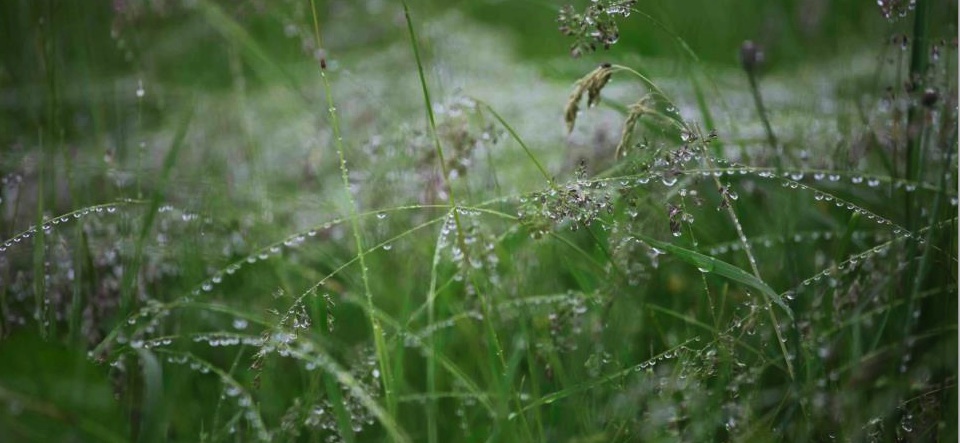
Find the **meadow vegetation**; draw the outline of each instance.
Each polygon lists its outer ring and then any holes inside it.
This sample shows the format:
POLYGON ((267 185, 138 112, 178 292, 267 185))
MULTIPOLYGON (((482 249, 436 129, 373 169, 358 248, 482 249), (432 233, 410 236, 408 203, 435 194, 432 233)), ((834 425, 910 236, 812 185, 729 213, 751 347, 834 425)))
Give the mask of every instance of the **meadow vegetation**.
POLYGON ((957 164, 957 3, 941 0, 739 2, 606 0, 415 2, 306 0, 64 2, 17 0, 0 4, 0 441, 368 442, 957 441, 957 164))

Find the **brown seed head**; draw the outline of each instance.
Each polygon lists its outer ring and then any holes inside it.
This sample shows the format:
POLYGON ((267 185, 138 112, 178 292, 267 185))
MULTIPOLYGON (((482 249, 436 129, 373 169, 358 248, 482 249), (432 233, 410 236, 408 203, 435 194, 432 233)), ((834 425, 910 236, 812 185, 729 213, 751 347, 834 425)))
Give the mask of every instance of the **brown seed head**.
POLYGON ((600 93, 609 80, 612 74, 612 66, 608 63, 604 63, 577 81, 574 90, 571 94, 565 108, 564 116, 568 131, 569 133, 573 130, 579 109, 579 105, 585 92, 588 97, 588 106, 592 107, 596 105, 600 102, 600 93))
POLYGON ((743 42, 740 49, 740 60, 743 67, 747 72, 753 72, 764 62, 764 54, 761 48, 752 41, 748 40, 743 42))
POLYGON ((921 99, 922 104, 926 107, 931 108, 935 105, 939 98, 939 95, 936 89, 932 88, 927 88, 924 92, 921 99))

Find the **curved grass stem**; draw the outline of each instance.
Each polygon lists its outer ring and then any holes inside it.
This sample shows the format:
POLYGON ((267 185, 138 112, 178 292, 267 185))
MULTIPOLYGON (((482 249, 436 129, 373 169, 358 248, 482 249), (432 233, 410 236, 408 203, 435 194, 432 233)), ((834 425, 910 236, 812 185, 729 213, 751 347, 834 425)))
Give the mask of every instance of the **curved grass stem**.
POLYGON ((551 186, 555 185, 554 181, 551 176, 525 143, 512 126, 508 124, 502 116, 494 110, 492 106, 485 102, 475 98, 470 98, 475 102, 485 107, 494 117, 508 132, 511 136, 521 147, 540 172, 551 186))
MULTIPOLYGON (((733 209, 732 205, 726 205, 726 210, 737 231, 738 238, 751 266, 751 271, 758 280, 762 280, 756 260, 738 217, 733 209)), ((785 342, 781 329, 779 320, 773 308, 772 302, 768 298, 764 297, 766 307, 778 341, 790 379, 795 381, 795 373, 785 342)), ((713 180, 719 190, 722 186, 718 178, 714 175, 713 180)), ((709 167, 713 167, 708 157, 707 161, 709 167)))

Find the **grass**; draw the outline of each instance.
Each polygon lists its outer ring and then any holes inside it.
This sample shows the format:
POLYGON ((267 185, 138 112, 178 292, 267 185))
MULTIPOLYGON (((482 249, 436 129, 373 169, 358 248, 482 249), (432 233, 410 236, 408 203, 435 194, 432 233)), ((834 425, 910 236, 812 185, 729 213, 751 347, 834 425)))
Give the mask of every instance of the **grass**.
POLYGON ((842 2, 805 38, 797 23, 817 18, 771 6, 742 17, 745 30, 766 19, 798 25, 776 38, 753 36, 707 43, 675 6, 604 1, 607 10, 571 5, 557 33, 558 8, 528 1, 517 5, 526 21, 493 15, 489 3, 440 4, 312 1, 268 4, 203 1, 190 5, 124 3, 87 9, 27 2, 3 6, 2 28, 26 37, 0 41, 0 129, 0 362, 0 433, 15 441, 637 441, 955 441, 957 437, 957 65, 955 3, 919 1, 915 12, 892 2, 855 8, 842 2), (503 36, 502 29, 523 29, 530 41, 503 36), (837 47, 800 47, 834 39, 837 47))

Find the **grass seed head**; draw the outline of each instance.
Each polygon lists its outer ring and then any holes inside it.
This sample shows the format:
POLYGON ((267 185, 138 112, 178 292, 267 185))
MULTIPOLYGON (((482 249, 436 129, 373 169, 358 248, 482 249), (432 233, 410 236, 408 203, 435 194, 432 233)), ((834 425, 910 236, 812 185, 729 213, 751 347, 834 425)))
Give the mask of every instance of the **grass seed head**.
POLYGON ((585 92, 588 97, 588 107, 596 106, 600 101, 600 93, 609 80, 612 74, 612 66, 608 63, 604 63, 577 81, 574 90, 566 104, 564 116, 567 127, 568 133, 573 130, 579 109, 579 105, 585 92))
POLYGON ((740 51, 740 59, 743 69, 749 73, 755 72, 760 65, 764 63, 765 56, 762 48, 752 41, 750 40, 745 40, 741 46, 740 51))
POLYGON ((621 137, 616 149, 616 158, 621 158, 626 155, 626 149, 635 132, 636 124, 642 116, 653 111, 648 105, 650 99, 649 95, 642 98, 637 102, 629 106, 628 110, 628 114, 621 133, 621 137))

